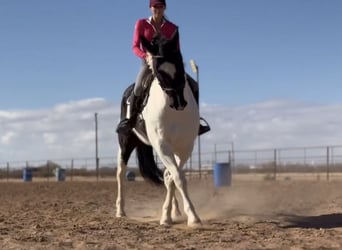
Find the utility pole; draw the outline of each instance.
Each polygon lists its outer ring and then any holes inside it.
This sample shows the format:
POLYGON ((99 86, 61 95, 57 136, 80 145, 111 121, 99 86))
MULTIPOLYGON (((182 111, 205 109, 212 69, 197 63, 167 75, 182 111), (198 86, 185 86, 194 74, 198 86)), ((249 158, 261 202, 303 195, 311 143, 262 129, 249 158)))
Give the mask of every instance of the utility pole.
POLYGON ((95 113, 95 152, 96 168, 96 176, 98 182, 99 176, 99 165, 98 148, 98 115, 99 114, 95 113))
MULTIPOLYGON (((193 72, 196 73, 196 79, 199 89, 199 68, 197 64, 196 64, 194 60, 190 60, 190 65, 192 69, 193 72)), ((201 173, 201 143, 200 136, 198 136, 198 160, 199 174, 200 180, 202 176, 201 173)), ((198 108, 200 111, 200 103, 198 103, 198 108)))

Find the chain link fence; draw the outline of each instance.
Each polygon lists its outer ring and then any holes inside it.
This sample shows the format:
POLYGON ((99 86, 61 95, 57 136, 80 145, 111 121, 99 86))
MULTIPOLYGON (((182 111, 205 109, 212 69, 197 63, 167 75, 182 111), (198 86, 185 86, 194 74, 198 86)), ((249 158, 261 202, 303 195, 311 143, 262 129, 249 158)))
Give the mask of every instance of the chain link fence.
MULTIPOLYGON (((248 173, 248 177, 267 179, 311 179, 342 180, 342 146, 299 147, 271 149, 245 150, 236 150, 228 145, 215 146, 214 150, 210 152, 201 152, 201 157, 198 157, 198 152, 194 152, 186 164, 184 168, 188 177, 206 177, 212 174, 214 164, 218 162, 225 162, 230 163, 232 171, 234 177, 244 178, 248 173)), ((50 181, 56 179, 56 169, 65 169, 66 180, 100 180, 113 180, 116 175, 116 157, 100 157, 98 165, 95 158, 83 158, 27 161, 0 162, 0 181, 19 180, 23 178, 23 169, 32 169, 33 179, 50 181)), ((128 164, 128 170, 139 176, 135 154, 133 154, 128 164)), ((162 163, 156 158, 158 165, 163 168, 162 163)))

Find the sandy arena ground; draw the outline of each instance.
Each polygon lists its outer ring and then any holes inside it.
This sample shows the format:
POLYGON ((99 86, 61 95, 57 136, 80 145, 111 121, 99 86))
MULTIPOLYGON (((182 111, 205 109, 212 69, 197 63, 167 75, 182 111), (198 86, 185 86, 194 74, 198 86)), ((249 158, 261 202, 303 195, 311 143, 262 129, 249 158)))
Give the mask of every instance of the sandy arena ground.
POLYGON ((127 183, 126 203, 128 218, 120 219, 115 218, 116 181, 91 182, 87 181, 61 182, 42 182, 34 181, 30 183, 0 181, 0 249, 143 249, 342 249, 342 181, 284 181, 259 181, 233 180, 232 187, 215 189, 211 177, 204 180, 189 180, 190 194, 204 225, 196 229, 187 229, 184 215, 171 228, 159 227, 159 218, 165 192, 164 187, 157 187, 141 181, 127 183))

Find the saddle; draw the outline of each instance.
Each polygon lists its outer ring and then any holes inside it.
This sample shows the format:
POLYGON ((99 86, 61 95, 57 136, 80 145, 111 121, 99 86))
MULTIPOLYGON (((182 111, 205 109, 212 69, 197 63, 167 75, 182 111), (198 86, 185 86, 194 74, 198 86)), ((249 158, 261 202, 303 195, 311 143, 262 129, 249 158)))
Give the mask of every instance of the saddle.
POLYGON ((154 76, 151 70, 148 70, 142 78, 142 92, 140 96, 135 96, 135 100, 133 104, 131 98, 132 97, 135 83, 132 83, 132 84, 128 86, 123 95, 122 110, 123 112, 124 110, 125 117, 121 117, 122 119, 125 118, 129 118, 127 110, 131 109, 131 116, 136 116, 134 127, 141 133, 146 135, 145 123, 143 118, 141 114, 143 110, 147 103, 149 95, 149 90, 154 79, 154 76), (129 105, 134 105, 130 108, 129 105))
MULTIPOLYGON (((140 114, 144 108, 147 102, 149 95, 149 90, 154 79, 154 75, 153 75, 151 70, 148 70, 146 74, 143 76, 142 81, 142 89, 143 87, 142 94, 139 96, 134 97, 136 98, 135 104, 132 108, 132 112, 140 114)), ((135 83, 132 83, 124 94, 124 98, 126 99, 126 105, 130 105, 131 103, 131 98, 130 98, 133 92, 135 83)))

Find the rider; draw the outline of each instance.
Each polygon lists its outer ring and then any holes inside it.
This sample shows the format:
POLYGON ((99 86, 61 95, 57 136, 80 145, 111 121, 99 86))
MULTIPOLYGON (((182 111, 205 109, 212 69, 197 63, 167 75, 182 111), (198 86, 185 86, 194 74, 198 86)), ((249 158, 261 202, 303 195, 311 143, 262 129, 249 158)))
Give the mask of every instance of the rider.
MULTIPOLYGON (((146 52, 146 50, 143 46, 140 37, 143 36, 147 41, 151 42, 156 35, 161 35, 170 40, 177 31, 178 33, 178 27, 164 17, 164 12, 166 8, 166 0, 150 0, 150 8, 152 16, 146 19, 139 19, 135 24, 133 40, 133 52, 142 59, 142 64, 136 79, 134 89, 129 99, 129 119, 125 119, 121 120, 117 127, 117 132, 121 132, 131 130, 135 123, 137 114, 132 113, 136 103, 137 97, 141 96, 143 88, 141 83, 144 76, 149 69, 147 62, 151 60, 151 54, 146 52)), ((187 74, 187 77, 190 87, 194 93, 197 104, 198 104, 198 83, 187 74)), ((210 127, 207 125, 200 124, 198 135, 200 135, 209 131, 210 127)), ((180 50, 179 40, 178 42, 178 49, 180 50)))

